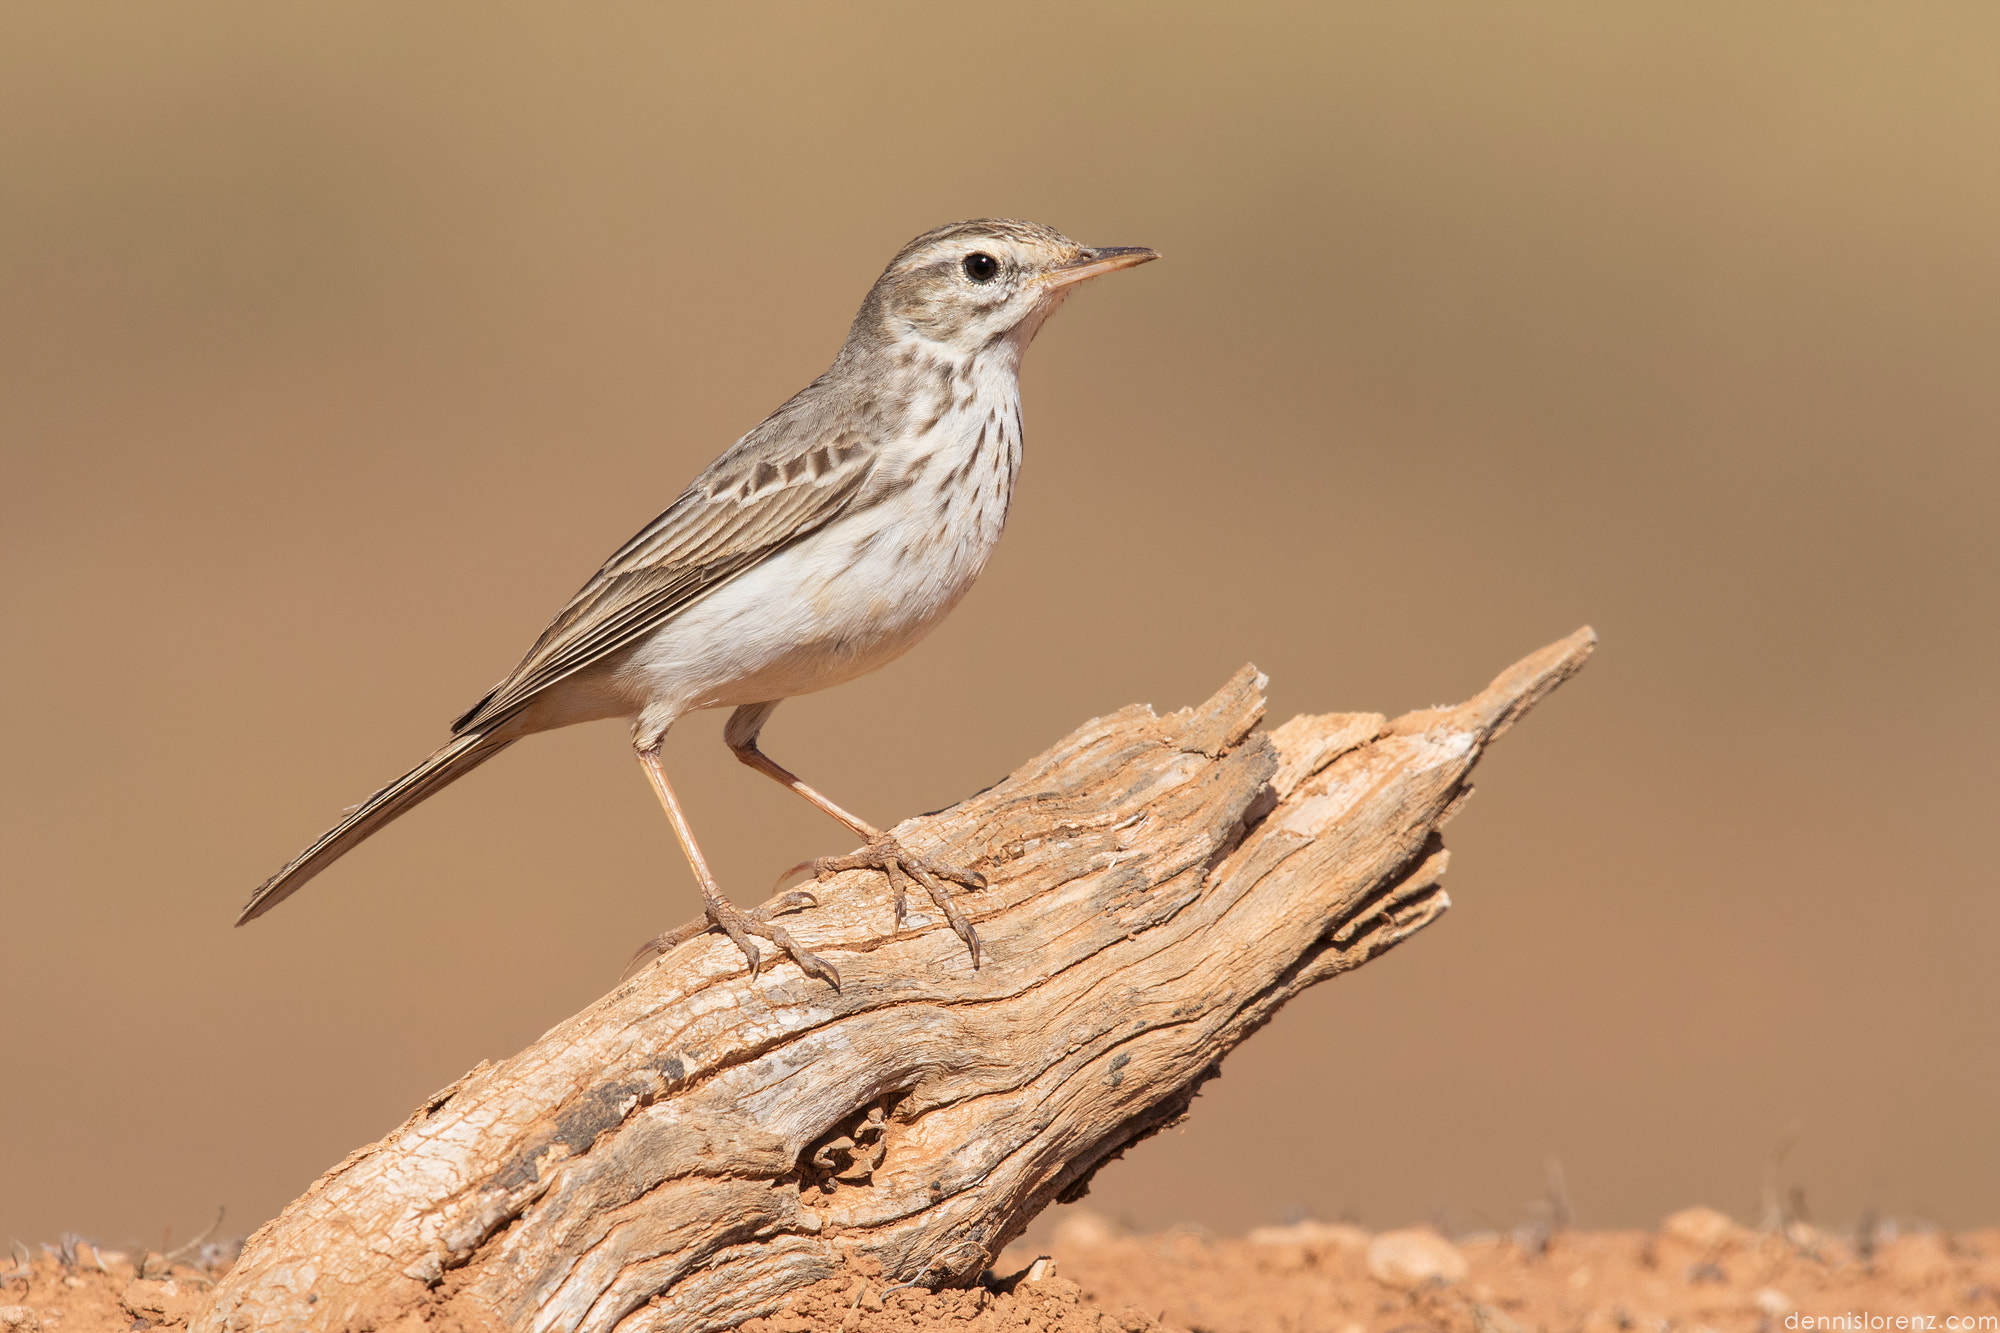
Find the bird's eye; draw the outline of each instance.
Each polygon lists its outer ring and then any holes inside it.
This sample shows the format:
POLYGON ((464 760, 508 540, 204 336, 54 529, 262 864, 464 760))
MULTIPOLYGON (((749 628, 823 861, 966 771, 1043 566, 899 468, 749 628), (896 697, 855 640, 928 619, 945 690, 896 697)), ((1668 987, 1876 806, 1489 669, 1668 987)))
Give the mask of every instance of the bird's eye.
POLYGON ((963 261, 963 268, 970 281, 983 284, 991 281, 997 273, 999 265, 997 260, 990 254, 983 252, 974 252, 967 255, 963 261))

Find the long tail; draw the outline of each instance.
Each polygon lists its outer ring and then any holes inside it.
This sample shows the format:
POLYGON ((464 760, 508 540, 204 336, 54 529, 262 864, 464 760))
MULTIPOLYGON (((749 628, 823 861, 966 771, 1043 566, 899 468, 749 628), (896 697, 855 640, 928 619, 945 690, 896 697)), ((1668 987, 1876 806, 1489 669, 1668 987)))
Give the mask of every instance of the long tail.
POLYGON ((374 794, 256 890, 235 922, 239 927, 270 910, 352 848, 392 820, 513 743, 518 736, 471 732, 454 739, 412 770, 374 794))

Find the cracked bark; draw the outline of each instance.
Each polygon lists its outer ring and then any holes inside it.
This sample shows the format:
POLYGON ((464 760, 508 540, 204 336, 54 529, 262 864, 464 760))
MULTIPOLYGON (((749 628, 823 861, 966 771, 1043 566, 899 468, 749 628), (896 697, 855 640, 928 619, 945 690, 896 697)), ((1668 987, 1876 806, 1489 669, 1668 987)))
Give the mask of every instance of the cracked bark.
POLYGON ((1180 1116, 1222 1057, 1304 988, 1377 957, 1444 911, 1442 825, 1458 807, 1482 748, 1587 660, 1596 638, 1587 628, 1519 662, 1468 703, 1387 720, 1377 713, 1303 716, 1261 733, 1263 676, 1247 666, 1204 704, 1162 717, 1139 705, 1091 721, 994 787, 950 809, 897 827, 906 847, 984 870, 990 887, 963 897, 989 953, 978 973, 942 918, 916 910, 897 934, 882 875, 852 871, 820 887, 823 906, 786 919, 794 934, 841 969, 839 993, 781 963, 752 981, 736 948, 712 934, 685 943, 509 1060, 480 1066, 428 1100, 389 1136, 350 1155, 256 1234, 192 1327, 205 1330, 497 1329, 696 1333, 772 1311, 785 1293, 867 1256, 893 1281, 966 1284, 1050 1201, 1081 1195, 1098 1167, 1180 1116))

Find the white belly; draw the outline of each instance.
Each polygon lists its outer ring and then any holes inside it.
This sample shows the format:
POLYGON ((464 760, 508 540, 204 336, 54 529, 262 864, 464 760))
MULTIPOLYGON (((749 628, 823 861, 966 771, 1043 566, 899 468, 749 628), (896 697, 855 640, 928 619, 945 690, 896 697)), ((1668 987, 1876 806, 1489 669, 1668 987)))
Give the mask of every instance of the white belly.
POLYGON ((736 577, 690 606, 629 653, 610 673, 614 690, 626 700, 642 731, 655 735, 686 711, 767 702, 838 685, 884 665, 916 644, 958 603, 983 569, 1001 533, 1019 457, 1018 414, 1011 401, 1003 415, 982 404, 944 419, 924 438, 886 452, 880 467, 903 469, 911 484, 871 508, 842 516, 804 540, 736 577), (984 448, 974 449, 982 425, 990 432, 984 448))

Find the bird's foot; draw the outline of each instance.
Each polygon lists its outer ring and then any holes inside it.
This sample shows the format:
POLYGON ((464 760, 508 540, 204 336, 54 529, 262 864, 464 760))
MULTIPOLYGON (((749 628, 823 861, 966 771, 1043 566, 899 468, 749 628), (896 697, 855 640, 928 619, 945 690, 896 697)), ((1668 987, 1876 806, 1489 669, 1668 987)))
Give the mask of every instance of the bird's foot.
POLYGON ((750 940, 753 936, 767 940, 802 969, 838 990, 841 984, 837 969, 802 946, 772 918, 817 905, 818 899, 808 891, 791 891, 763 908, 744 911, 718 895, 705 898, 705 918, 664 933, 642 945, 624 971, 629 977, 646 957, 665 953, 708 930, 717 930, 728 936, 744 955, 754 977, 761 971, 762 953, 750 940))
POLYGON ((975 971, 981 964, 981 946, 976 933, 955 902, 949 883, 980 890, 986 887, 985 877, 976 872, 942 863, 907 851, 892 836, 884 835, 851 855, 819 858, 810 863, 816 877, 857 869, 879 870, 888 878, 894 903, 896 928, 900 930, 905 919, 908 878, 917 880, 968 949, 975 971))

